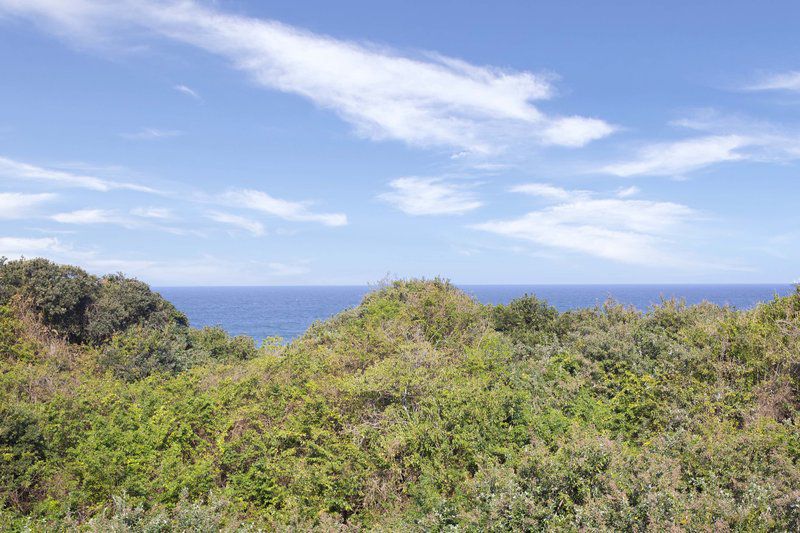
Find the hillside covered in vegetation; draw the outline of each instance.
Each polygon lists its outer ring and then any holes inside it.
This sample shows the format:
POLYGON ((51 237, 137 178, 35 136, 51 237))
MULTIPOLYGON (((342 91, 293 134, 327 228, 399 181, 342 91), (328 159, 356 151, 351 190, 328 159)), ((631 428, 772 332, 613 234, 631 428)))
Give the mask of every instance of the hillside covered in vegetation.
POLYGON ((352 530, 419 531, 591 530, 800 531, 800 291, 742 312, 709 304, 688 307, 670 300, 644 314, 615 304, 561 313, 531 295, 504 306, 481 306, 445 281, 399 281, 369 294, 358 307, 311 327, 304 336, 287 345, 229 336, 219 328, 191 329, 183 315, 142 283, 117 274, 97 279, 79 269, 39 260, 0 261, 0 529, 121 531, 352 530))

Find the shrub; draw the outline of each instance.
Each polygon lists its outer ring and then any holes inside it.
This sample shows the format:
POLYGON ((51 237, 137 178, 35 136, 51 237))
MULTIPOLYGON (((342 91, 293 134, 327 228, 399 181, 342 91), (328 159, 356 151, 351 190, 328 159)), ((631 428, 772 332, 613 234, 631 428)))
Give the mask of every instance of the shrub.
POLYGON ((0 306, 0 360, 32 360, 35 354, 35 342, 25 337, 23 331, 21 322, 16 318, 8 307, 0 306))
POLYGON ((41 321, 72 342, 101 343, 108 340, 115 333, 123 331, 134 324, 160 329, 168 324, 188 326, 187 318, 159 295, 151 290, 145 283, 116 274, 99 279, 76 267, 55 264, 45 259, 0 262, 0 304, 9 304, 15 297, 21 305, 27 306, 40 317, 41 321))
POLYGON ((36 466, 45 458, 46 445, 39 422, 28 407, 16 405, 2 405, 0 409, 0 502, 6 502, 19 510, 27 511, 41 480, 36 466))
POLYGON ((669 300, 644 313, 615 304, 561 313, 531 295, 499 307, 481 306, 443 280, 397 282, 367 296, 361 305, 315 326, 290 345, 257 348, 252 338, 230 337, 220 328, 191 329, 142 284, 118 275, 99 281, 83 318, 95 345, 71 345, 73 364, 55 365, 45 342, 27 347, 32 324, 0 311, 0 529, 128 531, 216 530, 435 531, 617 531, 796 531, 800 525, 800 292, 744 312, 707 304, 689 307, 669 300))
POLYGON ((45 259, 33 259, 6 262, 0 263, 0 304, 8 304, 15 295, 29 305, 41 318, 44 324, 51 327, 72 341, 79 342, 84 341, 84 330, 86 323, 86 311, 99 291, 98 279, 75 267, 55 264, 45 259))
POLYGON ((557 320, 559 315, 557 310, 535 296, 526 294, 522 297, 513 300, 507 305, 497 305, 492 310, 492 318, 495 329, 508 335, 520 344, 531 346, 553 340, 558 334, 558 327, 557 320))
POLYGON ((138 324, 121 333, 114 335, 107 345, 101 348, 99 362, 102 368, 109 369, 119 378, 128 381, 138 380, 157 372, 176 372, 192 366, 195 353, 191 353, 188 335, 184 328, 169 325, 161 329, 148 328, 138 324))
POLYGON ((200 329, 193 329, 189 331, 189 340, 194 349, 202 352, 206 359, 221 362, 241 361, 254 358, 258 353, 254 338, 247 336, 238 336, 232 337, 220 327, 207 327, 200 329))
POLYGON ((100 281, 99 291, 88 309, 84 336, 89 342, 99 343, 110 339, 113 334, 124 330, 133 325, 139 325, 152 328, 162 328, 171 323, 188 327, 188 319, 158 294, 150 290, 148 285, 138 280, 127 278, 120 273, 103 277, 100 281))

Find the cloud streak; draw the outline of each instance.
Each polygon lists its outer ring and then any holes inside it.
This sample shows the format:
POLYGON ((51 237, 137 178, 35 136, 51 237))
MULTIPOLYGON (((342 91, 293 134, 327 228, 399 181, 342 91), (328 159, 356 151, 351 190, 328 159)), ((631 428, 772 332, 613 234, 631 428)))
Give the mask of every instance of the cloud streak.
POLYGON ((120 135, 124 138, 131 140, 157 140, 175 137, 183 135, 183 132, 178 130, 164 130, 156 128, 143 128, 142 130, 132 133, 124 133, 120 135))
POLYGON ((745 90, 752 91, 779 91, 800 92, 800 71, 788 71, 788 72, 772 74, 764 77, 755 83, 746 87, 745 90))
POLYGON ((6 257, 11 259, 15 259, 22 256, 31 257, 38 257, 44 254, 56 253, 64 250, 57 238, 48 237, 42 238, 0 237, 0 257, 6 257))
POLYGON ((190 1, 158 3, 142 0, 125 0, 118 2, 70 2, 61 4, 46 0, 0 0, 0 11, 29 18, 59 35, 97 44, 127 30, 144 29, 221 56, 265 88, 298 95, 335 112, 361 135, 375 140, 398 140, 412 145, 449 147, 479 153, 494 152, 513 142, 580 146, 613 133, 614 126, 593 117, 548 115, 539 110, 533 103, 554 97, 551 76, 478 65, 433 53, 406 54, 383 47, 321 35, 275 21, 234 15, 190 1))
POLYGON ((51 216, 51 219, 62 224, 75 224, 79 225, 100 224, 108 224, 127 225, 131 222, 124 218, 120 218, 115 211, 102 209, 82 209, 69 212, 59 213, 51 216))
POLYGON ((296 202, 275 198, 262 191, 247 189, 231 190, 224 194, 222 199, 225 204, 234 207, 244 208, 259 211, 288 221, 315 222, 328 226, 343 226, 348 224, 346 215, 341 213, 316 213, 309 210, 310 202, 296 202))
POLYGON ((632 159, 607 165, 600 168, 600 172, 622 177, 641 176, 679 176, 718 163, 747 159, 748 155, 740 151, 754 144, 753 140, 744 135, 713 135, 668 143, 656 143, 645 147, 632 159))
POLYGON ((244 230, 257 237, 262 236, 266 233, 262 223, 248 218, 224 212, 213 211, 206 214, 206 217, 220 223, 233 226, 244 230))
POLYGON ((561 201, 588 197, 592 194, 586 191, 567 190, 563 188, 543 183, 527 183, 512 187, 509 191, 537 197, 549 200, 561 201))
POLYGON ((168 208, 158 207, 138 207, 131 210, 130 213, 135 216, 143 218, 165 220, 173 218, 172 210, 168 208))
POLYGON ((201 96, 196 91, 189 87, 182 84, 174 85, 173 89, 192 98, 196 100, 202 100, 201 96))
POLYGON ((459 186, 436 178, 405 177, 392 180, 389 185, 394 190, 378 195, 379 199, 388 203, 407 214, 415 216, 426 215, 460 215, 478 208, 483 204, 473 194, 459 186))
POLYGON ((147 193, 158 193, 158 191, 149 187, 131 183, 119 182, 108 180, 94 176, 81 174, 55 169, 50 169, 14 160, 0 156, 0 179, 43 182, 62 187, 83 188, 103 192, 121 189, 147 193))
POLYGON ((30 194, 11 192, 13 193, 0 193, 0 219, 10 219, 25 218, 30 216, 43 204, 51 201, 58 197, 57 195, 50 193, 30 194))
POLYGON ((655 266, 687 266, 691 263, 671 251, 670 238, 685 223, 697 217, 695 211, 684 205, 668 202, 588 197, 586 191, 574 191, 575 194, 560 198, 550 195, 558 203, 513 219, 488 221, 471 227, 476 229, 553 248, 577 252, 622 263, 655 266))

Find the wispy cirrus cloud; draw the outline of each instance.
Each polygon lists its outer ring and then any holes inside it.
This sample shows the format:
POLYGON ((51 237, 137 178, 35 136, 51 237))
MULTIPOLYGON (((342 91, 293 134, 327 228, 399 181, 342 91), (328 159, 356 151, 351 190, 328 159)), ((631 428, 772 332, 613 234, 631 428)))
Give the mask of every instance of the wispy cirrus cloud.
POLYGON ((237 215, 216 211, 212 211, 206 214, 206 217, 217 222, 239 228, 244 230, 255 236, 263 236, 266 232, 264 226, 261 222, 237 215))
POLYGON ((145 0, 123 0, 119 2, 83 2, 56 3, 49 0, 0 0, 0 12, 28 18, 61 36, 95 44, 118 38, 126 31, 141 28, 224 57, 265 88, 303 96, 321 107, 333 110, 366 138, 399 140, 412 145, 449 147, 480 153, 493 152, 512 142, 580 146, 613 133, 615 127, 600 119, 575 115, 563 116, 545 114, 532 103, 554 97, 553 76, 473 64, 434 53, 408 54, 371 44, 333 38, 270 20, 234 15, 190 0, 164 3, 145 0))
POLYGON ((157 140, 175 137, 183 135, 184 132, 177 130, 166 130, 155 128, 144 128, 136 132, 119 134, 121 137, 131 140, 157 140))
POLYGON ((632 157, 598 167, 596 171, 621 177, 644 176, 667 176, 680 177, 718 164, 736 162, 784 163, 800 159, 800 131, 795 128, 733 113, 726 113, 707 108, 697 110, 684 117, 671 121, 669 125, 694 132, 697 136, 670 142, 655 142, 643 145, 632 157))
POLYGON ((310 272, 310 269, 306 261, 289 263, 273 261, 267 263, 267 267, 270 269, 270 273, 275 276, 286 277, 301 275, 310 272))
POLYGON ((246 189, 230 190, 222 195, 222 202, 230 206, 255 210, 290 221, 309 222, 316 222, 328 226, 343 226, 348 224, 347 217, 344 213, 317 213, 310 210, 311 202, 297 202, 276 198, 262 191, 246 189))
POLYGON ((192 98, 196 100, 202 100, 200 94, 193 89, 187 86, 182 84, 178 84, 173 87, 173 89, 192 98))
POLYGON ((600 172, 622 177, 646 175, 655 176, 679 176, 718 163, 747 159, 748 155, 740 150, 754 144, 753 139, 740 135, 731 134, 729 135, 713 135, 665 143, 657 143, 645 146, 631 159, 602 166, 600 172))
POLYGON ((37 257, 42 255, 55 253, 63 251, 63 247, 58 239, 52 237, 40 238, 6 237, 0 237, 0 257, 15 259, 22 256, 29 257, 37 257))
POLYGON ((8 193, 0 193, 0 219, 12 219, 30 217, 43 204, 53 201, 58 196, 51 193, 30 194, 14 192, 8 193))
POLYGON ((775 73, 763 76, 755 82, 744 87, 745 90, 752 91, 779 91, 800 92, 800 71, 787 71, 789 72, 775 73))
POLYGON ((111 224, 126 225, 130 224, 130 220, 119 216, 114 210, 100 209, 81 209, 68 212, 59 213, 51 216, 51 219, 59 223, 84 225, 91 224, 111 224))
POLYGON ((560 201, 583 198, 590 196, 591 192, 580 190, 569 190, 549 184, 543 183, 526 183, 518 185, 512 187, 509 191, 538 197, 550 200, 560 201))
POLYGON ((146 230, 184 236, 188 235, 203 236, 200 232, 190 227, 178 227, 162 224, 166 220, 171 219, 171 212, 161 212, 152 208, 135 208, 126 213, 122 213, 114 209, 92 208, 85 208, 51 215, 50 219, 61 224, 80 226, 100 225, 105 226, 119 226, 129 230, 146 230), (166 217, 159 215, 170 214, 166 217))
POLYGON ((682 204, 641 200, 629 200, 617 198, 598 198, 585 191, 575 191, 560 198, 549 195, 556 203, 540 210, 530 212, 520 217, 502 220, 493 220, 471 226, 476 229, 511 238, 528 241, 551 248, 572 251, 618 262, 641 265, 687 267, 695 264, 674 251, 671 241, 680 227, 699 216, 694 210, 682 204))
POLYGON ((619 198, 627 198, 638 195, 641 192, 639 188, 635 186, 631 186, 627 187, 621 188, 616 191, 616 196, 619 198))
POLYGON ((105 273, 109 271, 123 271, 127 274, 145 279, 154 284, 167 285, 260 285, 278 282, 285 283, 288 279, 310 272, 309 261, 302 260, 296 261, 284 259, 257 261, 243 261, 206 254, 195 257, 167 261, 118 258, 99 258, 91 256, 75 262, 82 264, 99 273, 105 273))
POLYGON ((392 191, 380 194, 378 198, 392 205, 407 214, 416 216, 425 215, 460 215, 478 208, 483 204, 475 196, 475 195, 460 185, 445 181, 441 178, 403 177, 391 181, 389 185, 392 191))
POLYGON ((65 170, 47 168, 15 160, 0 156, 0 179, 43 182, 58 186, 88 189, 103 192, 122 189, 148 193, 158 193, 156 189, 133 183, 119 182, 98 177, 65 170))
POLYGON ((130 213, 135 216, 143 218, 165 220, 173 218, 173 212, 171 209, 162 207, 139 207, 131 209, 130 213))

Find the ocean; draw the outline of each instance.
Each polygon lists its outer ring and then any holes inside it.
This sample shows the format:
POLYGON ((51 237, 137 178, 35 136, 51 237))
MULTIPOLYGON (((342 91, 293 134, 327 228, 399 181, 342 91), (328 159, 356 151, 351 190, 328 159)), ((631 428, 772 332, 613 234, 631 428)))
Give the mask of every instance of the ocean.
MULTIPOLYGON (((218 325, 233 335, 249 335, 260 341, 271 336, 278 336, 288 341, 301 335, 314 321, 326 319, 346 309, 356 306, 370 289, 365 286, 300 286, 260 287, 162 287, 155 289, 188 316, 192 326, 199 327, 218 325)), ((795 288, 788 284, 760 284, 756 285, 465 285, 459 287, 482 303, 491 304, 506 303, 525 294, 534 294, 562 311, 601 304, 609 298, 644 311, 664 298, 680 298, 691 304, 707 301, 740 309, 750 308, 777 295, 789 295, 795 288)))

